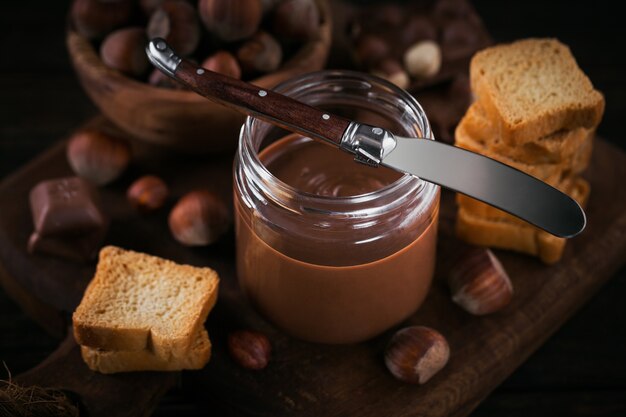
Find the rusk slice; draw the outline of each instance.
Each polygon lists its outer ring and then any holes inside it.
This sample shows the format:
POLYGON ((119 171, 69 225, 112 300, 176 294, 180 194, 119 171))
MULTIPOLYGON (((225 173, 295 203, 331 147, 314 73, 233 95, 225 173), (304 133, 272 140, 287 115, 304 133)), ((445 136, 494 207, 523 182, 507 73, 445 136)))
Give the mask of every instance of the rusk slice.
POLYGON ((469 108, 460 123, 467 134, 494 152, 518 161, 531 164, 558 163, 569 160, 588 142, 592 142, 595 134, 595 129, 579 128, 568 130, 559 131, 547 136, 542 137, 530 142, 518 144, 511 144, 502 140, 501 135, 494 127, 492 122, 486 116, 480 102, 474 102, 469 108))
MULTIPOLYGON (((567 239, 559 238, 526 223, 508 214, 472 199, 459 195, 461 202, 457 213, 456 232, 459 237, 467 242, 478 245, 512 250, 537 256, 546 264, 552 264, 560 260, 567 239)), ((573 178, 569 194, 584 206, 589 194, 589 184, 581 178, 573 178)))
POLYGON ((601 93, 594 89, 589 79, 579 68, 568 47, 554 39, 527 39, 508 44, 498 45, 479 52, 473 57, 470 66, 470 80, 472 90, 502 139, 507 143, 516 144, 531 142, 559 131, 580 128, 594 129, 599 123, 604 110, 604 99, 601 93))
POLYGON ((76 341, 81 345, 106 350, 141 351, 147 349, 162 358, 184 356, 189 350, 196 332, 203 324, 210 310, 216 302, 219 279, 217 273, 211 269, 182 265, 160 258, 115 247, 109 246, 101 250, 96 272, 73 316, 74 333, 76 341))
POLYGON ((106 374, 122 372, 139 371, 174 371, 186 369, 202 369, 208 362, 211 355, 211 344, 206 330, 202 327, 195 334, 193 343, 187 353, 180 357, 176 357, 162 358, 149 350, 133 351, 108 351, 81 346, 81 354, 85 362, 90 369, 96 371, 106 374))
POLYGON ((589 163, 592 151, 592 141, 590 140, 584 142, 570 160, 565 160, 558 163, 527 163, 516 160, 495 151, 485 144, 475 139, 468 133, 464 123, 462 121, 457 127, 455 133, 455 145, 471 151, 476 152, 497 160, 508 165, 525 172, 551 185, 556 186, 565 178, 573 174, 578 174, 585 170, 589 163))

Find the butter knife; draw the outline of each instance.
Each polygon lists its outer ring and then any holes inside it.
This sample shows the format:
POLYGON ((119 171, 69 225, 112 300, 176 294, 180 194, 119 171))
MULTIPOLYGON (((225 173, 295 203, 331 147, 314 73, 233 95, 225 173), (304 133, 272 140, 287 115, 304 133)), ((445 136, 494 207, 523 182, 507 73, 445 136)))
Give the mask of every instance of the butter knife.
POLYGON ((373 166, 382 165, 469 196, 516 216, 554 235, 561 237, 573 237, 582 231, 587 223, 584 211, 574 199, 543 182, 523 172, 485 156, 429 139, 395 136, 383 128, 354 122, 274 92, 200 67, 190 61, 180 58, 162 38, 154 38, 146 46, 147 55, 154 66, 204 97, 246 114, 308 137, 328 142, 355 155, 355 161, 373 166))

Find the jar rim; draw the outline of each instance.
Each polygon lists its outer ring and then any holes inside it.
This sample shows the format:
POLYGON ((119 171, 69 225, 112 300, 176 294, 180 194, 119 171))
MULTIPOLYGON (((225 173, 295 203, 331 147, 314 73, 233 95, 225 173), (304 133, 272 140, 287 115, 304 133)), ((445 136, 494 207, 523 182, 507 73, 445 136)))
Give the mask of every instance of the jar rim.
MULTIPOLYGON (((435 197, 439 188, 436 184, 430 183, 409 174, 405 174, 395 181, 377 190, 363 194, 352 196, 333 196, 313 194, 299 190, 274 176, 261 161, 252 140, 253 132, 258 125, 267 123, 248 115, 241 129, 238 152, 253 163, 254 174, 262 180, 259 185, 264 196, 273 195, 279 204, 288 207, 289 196, 298 196, 307 200, 311 206, 321 207, 338 204, 355 208, 349 212, 354 215, 361 211, 365 213, 371 211, 371 202, 378 199, 384 199, 408 188, 428 202, 435 197), (267 183, 271 183, 271 187, 267 187, 267 183), (364 209, 358 209, 362 204, 364 209)), ((392 92, 414 113, 416 121, 422 134, 422 139, 435 140, 434 136, 424 110, 417 99, 404 90, 384 79, 371 75, 359 72, 347 70, 324 70, 308 73, 289 79, 278 84, 273 90, 279 93, 286 94, 295 89, 304 90, 308 86, 319 84, 320 79, 331 79, 357 82, 362 84, 364 88, 370 89, 374 86, 382 87, 392 92)), ((322 209, 318 211, 325 213, 333 212, 322 209)))

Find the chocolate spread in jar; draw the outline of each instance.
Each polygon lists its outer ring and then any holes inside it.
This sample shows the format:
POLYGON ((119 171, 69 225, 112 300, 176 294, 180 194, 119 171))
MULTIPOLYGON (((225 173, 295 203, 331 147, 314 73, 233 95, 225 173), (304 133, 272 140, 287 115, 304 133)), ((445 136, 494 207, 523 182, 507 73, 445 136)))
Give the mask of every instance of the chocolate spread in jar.
MULTIPOLYGON (((378 240, 368 232, 368 227, 356 227, 318 215, 305 216, 285 210, 280 214, 280 225, 289 229, 287 233, 279 227, 272 227, 272 222, 243 204, 239 195, 235 193, 237 248, 237 269, 240 286, 258 310, 279 327, 297 337, 311 341, 327 343, 351 343, 371 338, 408 317, 420 306, 429 289, 434 269, 438 206, 437 199, 426 213, 406 219, 407 228, 389 228, 385 237, 378 240), (319 241, 314 236, 315 226, 320 228, 319 241)), ((378 191, 399 179, 402 175, 386 167, 373 168, 354 163, 352 156, 317 141, 290 135, 265 148, 258 156, 264 165, 278 179, 302 193, 327 197, 350 197, 378 191)))

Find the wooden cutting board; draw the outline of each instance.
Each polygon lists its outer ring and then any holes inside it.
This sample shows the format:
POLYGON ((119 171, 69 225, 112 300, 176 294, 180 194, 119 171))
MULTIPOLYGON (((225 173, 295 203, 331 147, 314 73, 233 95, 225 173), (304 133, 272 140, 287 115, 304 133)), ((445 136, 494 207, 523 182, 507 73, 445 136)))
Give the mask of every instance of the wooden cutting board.
MULTIPOLYGON (((425 305, 403 325, 422 324, 441 330, 451 344, 451 360, 445 369, 424 386, 405 385, 392 378, 383 365, 383 350, 393 331, 365 343, 343 346, 316 345, 295 340, 274 328, 253 311, 237 288, 234 266, 234 240, 232 232, 213 247, 188 249, 175 242, 169 233, 166 220, 169 207, 151 216, 140 216, 129 207, 124 196, 128 184, 140 174, 157 173, 170 184, 175 198, 196 187, 210 187, 230 200, 232 164, 229 156, 196 159, 164 157, 152 150, 138 149, 133 165, 117 183, 101 189, 105 208, 113 220, 106 242, 195 265, 209 265, 218 271, 222 279, 219 300, 207 323, 214 351, 209 365, 201 371, 182 373, 182 390, 195 397, 201 409, 219 416, 285 416, 394 415, 465 416, 551 335, 569 317, 626 261, 626 189, 622 183, 626 176, 626 153, 598 138, 588 176, 592 189, 587 209, 588 226, 584 233, 568 242, 563 260, 557 265, 549 267, 526 255, 496 251, 514 283, 515 295, 512 304, 499 314, 481 318, 470 316, 452 303, 443 281, 444 264, 453 248, 454 202, 452 193, 442 194, 437 275, 425 305), (257 373, 240 369, 229 359, 225 343, 227 332, 246 326, 268 333, 274 348, 272 361, 266 370, 257 373)), ((43 256, 29 256, 24 249, 32 227, 27 197, 30 188, 43 179, 72 175, 64 156, 63 141, 8 178, 0 186, 0 279, 6 289, 34 319, 60 338, 67 330, 69 315, 80 301, 84 289, 94 271, 94 264, 77 264, 43 256)), ((152 410, 161 394, 177 382, 178 373, 141 373, 106 376, 88 372, 70 335, 44 363, 18 378, 21 383, 60 387, 76 393, 90 416, 141 415, 152 410)), ((90 122, 112 128, 100 119, 90 122)))

